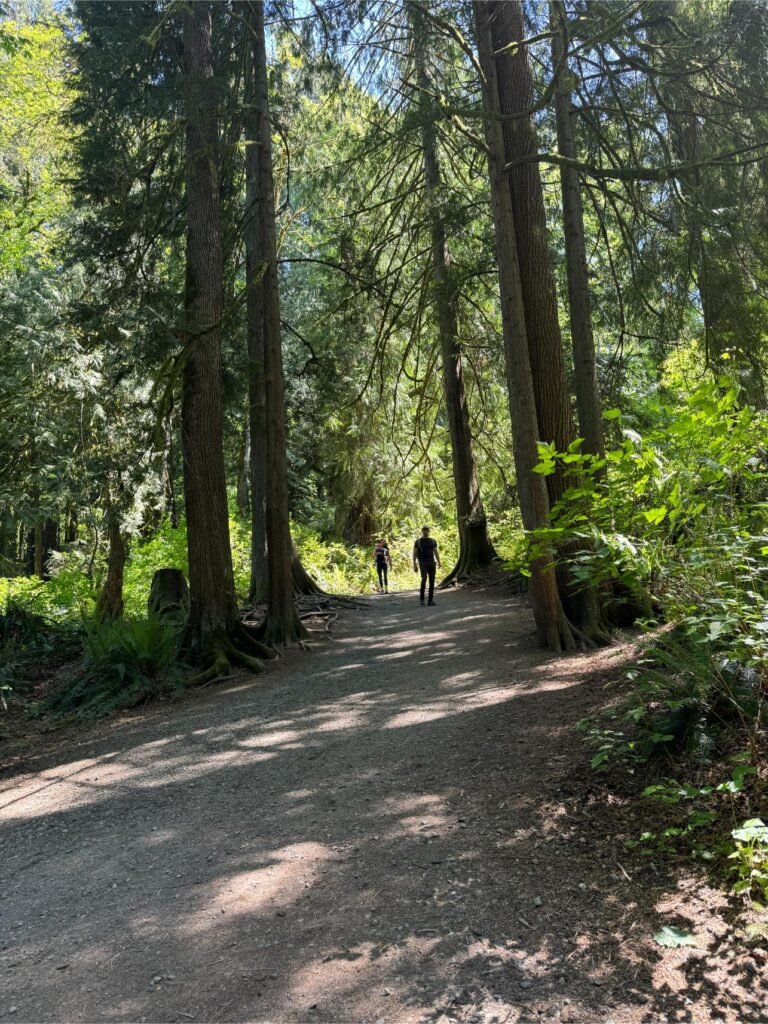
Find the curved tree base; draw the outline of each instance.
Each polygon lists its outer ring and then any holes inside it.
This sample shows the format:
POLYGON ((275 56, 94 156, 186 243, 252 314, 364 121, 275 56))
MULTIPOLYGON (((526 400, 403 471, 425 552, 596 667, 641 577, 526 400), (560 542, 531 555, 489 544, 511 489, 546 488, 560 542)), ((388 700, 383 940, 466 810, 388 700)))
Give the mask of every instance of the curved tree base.
POLYGON ((201 671, 189 678, 187 685, 192 687, 204 685, 217 680, 230 677, 234 667, 240 667, 254 673, 263 672, 266 667, 262 659, 271 659, 279 656, 276 650, 252 637, 246 627, 239 622, 230 633, 212 635, 202 649, 200 661, 205 667, 201 671))
POLYGON ((596 640, 573 622, 567 613, 562 600, 558 584, 558 573, 554 570, 550 557, 544 556, 535 560, 531 566, 531 578, 530 589, 539 646, 558 654, 565 652, 590 649, 597 646, 596 640))
POLYGON ((442 590, 459 585, 465 582, 469 582, 490 568, 501 563, 502 559, 494 553, 493 558, 480 560, 461 553, 456 564, 449 574, 438 584, 437 589, 442 590))
POLYGON ((487 523, 485 519, 479 522, 467 524, 461 534, 459 558, 454 568, 438 585, 438 589, 445 589, 470 579, 492 565, 501 561, 490 540, 487 530, 487 523))
POLYGON ((562 606, 568 619, 580 637, 582 643, 591 648, 609 645, 613 640, 611 633, 614 623, 610 606, 612 595, 610 588, 606 590, 598 584, 594 584, 577 579, 571 570, 571 562, 584 552, 584 548, 578 543, 570 542, 558 550, 559 561, 556 570, 557 585, 562 606))
POLYGON ((268 615, 263 628, 264 640, 269 644, 275 646, 286 646, 293 643, 301 643, 309 638, 309 634, 294 608, 291 614, 279 618, 273 615, 268 615))
POLYGON ((577 618, 579 632, 594 646, 607 646, 613 641, 610 632, 609 616, 606 609, 597 592, 591 588, 587 588, 577 595, 572 595, 571 604, 575 604, 574 613, 574 618, 577 618))
POLYGON ((564 615, 553 622, 543 624, 537 627, 537 635, 538 643, 541 648, 549 650, 557 654, 577 650, 576 639, 573 628, 564 615))
POLYGON ((320 596, 325 597, 329 595, 315 582, 303 566, 296 550, 294 546, 291 564, 291 573, 295 595, 308 596, 320 596))
POLYGON ((276 648, 262 641, 261 637, 254 635, 256 631, 248 628, 240 621, 235 628, 235 639, 238 647, 243 648, 245 652, 259 659, 270 660, 275 659, 280 657, 279 653, 276 648))

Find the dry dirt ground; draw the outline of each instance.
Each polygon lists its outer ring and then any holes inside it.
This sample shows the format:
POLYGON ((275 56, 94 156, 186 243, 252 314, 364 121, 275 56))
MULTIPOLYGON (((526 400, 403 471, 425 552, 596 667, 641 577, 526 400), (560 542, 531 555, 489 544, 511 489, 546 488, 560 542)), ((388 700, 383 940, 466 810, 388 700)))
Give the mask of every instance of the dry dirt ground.
POLYGON ((664 868, 629 860, 606 794, 597 799, 576 721, 604 701, 605 679, 621 674, 629 647, 556 659, 532 650, 532 622, 525 599, 491 591, 439 594, 436 608, 420 608, 412 594, 376 598, 363 610, 345 612, 333 639, 311 655, 293 651, 263 677, 241 679, 92 728, 2 784, 0 795, 0 1016, 11 1021, 200 1021, 543 1022, 768 1021, 768 971, 763 950, 737 941, 725 899, 694 879, 674 878, 664 868), (692 928, 698 947, 664 951, 651 938, 664 922, 692 928))

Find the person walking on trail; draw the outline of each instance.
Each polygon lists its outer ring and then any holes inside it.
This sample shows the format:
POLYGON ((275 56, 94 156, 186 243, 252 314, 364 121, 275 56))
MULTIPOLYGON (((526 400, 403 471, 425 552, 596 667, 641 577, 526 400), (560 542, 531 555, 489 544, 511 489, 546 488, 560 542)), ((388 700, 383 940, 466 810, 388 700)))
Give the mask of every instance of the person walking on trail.
POLYGON ((423 526, 421 537, 416 539, 413 551, 413 562, 414 572, 421 572, 420 599, 420 604, 425 605, 425 592, 427 580, 429 580, 428 605, 434 605, 434 591, 436 568, 441 566, 437 543, 430 535, 430 530, 429 526, 423 526))
POLYGON ((374 561, 378 577, 379 593, 388 593, 388 570, 391 566, 391 559, 389 549, 386 540, 382 539, 377 540, 374 552, 374 561))

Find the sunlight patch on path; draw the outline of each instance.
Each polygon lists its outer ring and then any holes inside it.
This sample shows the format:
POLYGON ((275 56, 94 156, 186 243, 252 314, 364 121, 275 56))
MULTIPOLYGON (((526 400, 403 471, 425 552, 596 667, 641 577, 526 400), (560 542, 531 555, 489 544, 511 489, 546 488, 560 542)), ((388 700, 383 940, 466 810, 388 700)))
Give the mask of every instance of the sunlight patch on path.
POLYGON ((325 845, 314 842, 303 842, 270 851, 262 855, 264 860, 273 862, 251 870, 238 872, 217 881, 209 902, 205 908, 187 927, 188 932, 207 930, 211 919, 217 920, 220 914, 267 916, 294 904, 317 878, 316 866, 334 859, 334 853, 325 845))

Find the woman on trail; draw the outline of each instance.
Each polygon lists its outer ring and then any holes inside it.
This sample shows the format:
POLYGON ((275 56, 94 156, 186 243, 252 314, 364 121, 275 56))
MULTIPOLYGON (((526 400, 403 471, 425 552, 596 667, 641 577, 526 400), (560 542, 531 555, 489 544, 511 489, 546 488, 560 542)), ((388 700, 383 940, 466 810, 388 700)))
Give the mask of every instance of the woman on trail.
POLYGON ((388 593, 388 570, 391 565, 390 553, 385 538, 377 540, 374 552, 374 562, 377 570, 379 589, 379 593, 388 593))

